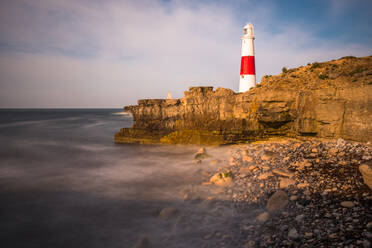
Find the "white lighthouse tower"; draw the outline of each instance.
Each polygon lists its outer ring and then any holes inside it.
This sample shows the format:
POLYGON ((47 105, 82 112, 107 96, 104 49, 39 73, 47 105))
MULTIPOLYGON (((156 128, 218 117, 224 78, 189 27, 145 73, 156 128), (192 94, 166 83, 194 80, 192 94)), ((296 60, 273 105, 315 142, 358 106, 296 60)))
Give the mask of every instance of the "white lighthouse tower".
POLYGON ((239 92, 244 92, 248 91, 251 87, 255 87, 256 85, 255 65, 254 50, 254 41, 255 37, 254 36, 253 25, 249 22, 244 28, 244 34, 242 37, 241 63, 239 92))

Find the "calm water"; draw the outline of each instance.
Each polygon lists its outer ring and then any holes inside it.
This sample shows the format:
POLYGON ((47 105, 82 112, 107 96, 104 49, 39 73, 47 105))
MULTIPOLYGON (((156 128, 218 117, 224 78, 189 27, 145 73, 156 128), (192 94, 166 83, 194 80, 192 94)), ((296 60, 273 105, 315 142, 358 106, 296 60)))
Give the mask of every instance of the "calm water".
POLYGON ((99 109, 95 110, 0 110, 0 247, 130 247, 138 237, 145 236, 150 239, 151 247, 200 247, 200 233, 210 227, 201 225, 200 214, 190 215, 187 211, 195 213, 196 209, 180 207, 187 218, 176 223, 160 220, 157 216, 159 210, 169 205, 181 204, 180 192, 194 179, 193 174, 197 169, 192 160, 192 154, 196 151, 197 147, 120 145, 113 144, 113 135, 122 127, 130 127, 131 117, 115 114, 121 109, 99 109), (186 223, 186 227, 180 227, 181 223, 186 223), (197 227, 191 225, 196 222, 197 227))

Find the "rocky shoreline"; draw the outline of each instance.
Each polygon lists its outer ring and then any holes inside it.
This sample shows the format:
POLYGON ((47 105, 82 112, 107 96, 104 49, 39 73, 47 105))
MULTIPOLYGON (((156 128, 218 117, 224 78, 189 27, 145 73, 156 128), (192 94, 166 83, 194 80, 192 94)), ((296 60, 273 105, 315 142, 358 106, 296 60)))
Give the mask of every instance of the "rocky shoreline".
MULTIPOLYGON (((334 140, 309 139, 305 141, 286 139, 225 147, 203 148, 195 154, 195 166, 201 166, 195 176, 198 180, 180 193, 184 200, 183 204, 176 206, 169 206, 159 211, 159 218, 180 228, 187 228, 192 218, 192 213, 183 210, 183 206, 189 205, 206 210, 202 221, 213 222, 212 228, 199 235, 204 247, 359 247, 371 247, 372 237, 372 193, 358 169, 362 166, 372 167, 372 146, 368 143, 349 142, 342 139, 334 140)), ((133 247, 151 247, 151 240, 142 237, 133 247)))
MULTIPOLYGON (((180 186, 178 198, 170 205, 158 210, 155 215, 164 222, 166 230, 171 230, 166 239, 168 244, 178 243, 182 247, 371 247, 372 237, 372 181, 372 149, 370 144, 372 136, 372 90, 372 56, 358 58, 349 56, 322 63, 314 63, 284 71, 279 75, 263 77, 261 83, 244 93, 236 93, 229 89, 206 87, 190 87, 180 99, 140 99, 137 105, 127 106, 123 110, 133 115, 133 126, 121 129, 114 137, 116 143, 209 145, 207 149, 201 148, 195 155, 194 167, 184 178, 192 178, 187 187, 180 186)), ((151 239, 140 238, 134 247, 151 247, 151 239)))

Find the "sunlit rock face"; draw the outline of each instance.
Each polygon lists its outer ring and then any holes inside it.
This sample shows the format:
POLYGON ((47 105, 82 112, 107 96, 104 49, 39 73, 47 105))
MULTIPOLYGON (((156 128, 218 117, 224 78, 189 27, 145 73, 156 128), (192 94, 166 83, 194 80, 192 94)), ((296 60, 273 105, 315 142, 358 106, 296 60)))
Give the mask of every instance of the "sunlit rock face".
POLYGON ((359 58, 347 57, 332 61, 321 63, 315 63, 300 67, 275 76, 264 76, 261 83, 256 87, 244 93, 236 93, 229 89, 208 87, 190 87, 182 99, 151 99, 139 100, 137 105, 124 107, 124 111, 132 112, 134 123, 131 128, 123 128, 115 136, 115 143, 156 143, 217 144, 236 143, 259 139, 272 136, 312 136, 328 138, 340 138, 359 141, 372 141, 372 56, 359 58))

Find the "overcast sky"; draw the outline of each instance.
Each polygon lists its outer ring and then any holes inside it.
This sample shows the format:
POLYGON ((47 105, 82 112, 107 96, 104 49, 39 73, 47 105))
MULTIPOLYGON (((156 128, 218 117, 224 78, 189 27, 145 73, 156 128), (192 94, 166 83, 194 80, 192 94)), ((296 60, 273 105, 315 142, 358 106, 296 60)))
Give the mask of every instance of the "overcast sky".
POLYGON ((194 0, 183 1, 163 0, 104 0, 0 0, 0 108, 7 108, 68 108, 77 107, 84 108, 107 107, 120 108, 142 98, 165 98, 169 90, 173 97, 182 97, 189 86, 204 85, 238 89, 240 66, 240 56, 242 29, 247 22, 252 22, 255 28, 256 68, 258 82, 263 75, 280 73, 282 66, 290 68, 316 61, 326 61, 348 55, 361 56, 372 55, 372 0, 350 0, 266 1, 258 0, 246 1, 232 0, 228 1, 194 0))

